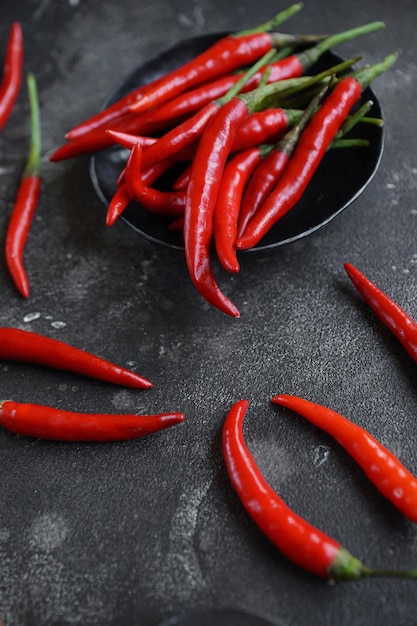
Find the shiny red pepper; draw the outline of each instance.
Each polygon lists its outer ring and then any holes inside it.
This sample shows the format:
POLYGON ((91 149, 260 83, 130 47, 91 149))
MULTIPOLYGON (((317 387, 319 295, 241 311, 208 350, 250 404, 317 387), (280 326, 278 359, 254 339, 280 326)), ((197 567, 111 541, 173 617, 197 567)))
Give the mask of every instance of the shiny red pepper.
MULTIPOLYGON (((143 207, 152 213, 176 218, 183 215, 184 211, 186 195, 185 190, 179 191, 162 191, 144 184, 142 177, 141 161, 142 147, 141 143, 136 143, 132 149, 125 168, 125 178, 128 195, 143 207)), ((115 211, 108 210, 106 224, 111 226, 120 214, 115 211)))
POLYGON ((28 331, 12 328, 0 327, 0 360, 8 360, 35 363, 56 369, 69 371, 126 387, 149 389, 153 386, 151 382, 142 376, 88 352, 70 345, 64 342, 28 331))
POLYGON ((99 442, 131 440, 168 428, 183 421, 184 414, 177 412, 148 415, 124 414, 93 414, 68 411, 30 403, 22 403, 6 400, 0 402, 0 425, 17 435, 69 442, 99 442))
POLYGON ((263 147, 253 147, 233 155, 225 167, 219 188, 213 216, 213 237, 218 258, 225 269, 231 272, 238 272, 240 268, 236 253, 236 247, 238 215, 244 190, 255 169, 263 159, 263 147))
POLYGON ((5 58, 3 66, 3 73, 2 80, 0 84, 0 130, 3 128, 9 118, 14 106, 19 93, 22 79, 24 50, 23 47, 23 34, 21 26, 19 22, 14 22, 11 27, 7 44, 5 58))
POLYGON ((292 209, 301 197, 322 160, 329 146, 355 103, 359 100, 364 86, 369 84, 376 76, 385 71, 397 60, 397 54, 391 54, 381 63, 359 70, 355 75, 345 77, 340 80, 313 117, 304 131, 284 172, 276 186, 249 222, 245 230, 238 240, 236 245, 240 249, 248 249, 255 246, 267 233, 286 213, 292 209))
POLYGON ((37 208, 41 191, 41 137, 39 107, 35 76, 29 72, 27 79, 31 113, 31 142, 29 155, 20 183, 14 205, 7 228, 5 246, 5 260, 10 274, 17 288, 22 295, 27 298, 30 290, 29 281, 24 265, 23 257, 25 246, 33 219, 37 208))
POLYGON ((248 107, 239 97, 235 97, 220 108, 202 136, 193 162, 188 185, 184 217, 184 233, 185 256, 188 270, 191 278, 197 290, 209 303, 226 313, 234 317, 239 317, 239 311, 235 306, 220 290, 213 275, 210 258, 210 248, 212 236, 213 217, 217 196, 227 157, 234 139, 238 132, 241 125, 248 115, 248 107))
POLYGON ((326 85, 311 101, 299 119, 290 131, 288 131, 280 141, 267 152, 253 173, 243 196, 238 216, 237 231, 240 237, 244 232, 247 225, 260 207, 277 184, 288 163, 300 137, 307 124, 317 109, 327 90, 330 85, 326 85))
POLYGON ((417 480, 413 475, 399 460, 395 455, 378 441, 367 431, 331 409, 295 396, 281 394, 273 397, 272 402, 278 405, 286 407, 300 414, 313 424, 323 430, 334 438, 360 466, 373 484, 391 503, 413 522, 417 522, 417 480))
POLYGON ((417 362, 417 323, 393 300, 373 283, 362 273, 350 263, 345 263, 344 267, 353 284, 366 302, 381 321, 394 335, 398 339, 412 359, 417 362))
POLYGON ((258 467, 245 442, 243 431, 243 421, 248 408, 248 400, 240 400, 234 404, 226 416, 222 433, 222 447, 223 455, 230 480, 246 511, 261 530, 280 551, 291 561, 303 569, 321 578, 337 580, 348 580, 357 579, 367 576, 392 576, 417 579, 417 570, 374 570, 363 565, 357 558, 353 556, 337 541, 309 523, 294 512, 270 486, 258 467))
POLYGON ((247 512, 262 531, 287 558, 302 568, 320 577, 330 579, 357 579, 364 575, 366 568, 334 539, 328 536, 292 511, 288 506, 266 481, 245 443, 243 432, 243 421, 248 408, 248 402, 243 399, 234 404, 227 415, 222 431, 222 449, 226 466, 231 482, 247 512))
POLYGON ((317 39, 313 36, 302 37, 295 35, 288 35, 275 32, 267 32, 290 17, 300 9, 301 5, 297 4, 280 13, 267 23, 249 31, 228 35, 223 37, 197 56, 172 71, 152 90, 130 108, 136 112, 147 110, 195 86, 235 70, 252 64, 270 50, 291 44, 311 41, 317 39))

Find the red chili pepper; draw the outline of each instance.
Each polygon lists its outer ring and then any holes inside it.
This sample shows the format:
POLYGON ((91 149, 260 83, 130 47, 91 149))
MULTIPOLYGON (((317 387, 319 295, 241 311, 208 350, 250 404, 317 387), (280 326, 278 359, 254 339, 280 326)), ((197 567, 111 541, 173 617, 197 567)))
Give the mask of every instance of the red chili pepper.
MULTIPOLYGON (((126 192, 131 200, 135 200, 146 209, 155 214, 164 215, 171 217, 178 217, 184 214, 185 198, 186 198, 185 191, 170 191, 164 192, 144 184, 141 172, 141 158, 142 148, 141 143, 136 143, 132 149, 125 170, 126 192)), ((116 203, 111 202, 109 205, 106 220, 106 224, 109 226, 113 225, 116 220, 120 215, 120 209, 124 209, 122 202, 116 203)))
POLYGON ((125 210, 131 202, 132 198, 125 180, 125 169, 123 172, 123 180, 119 179, 117 188, 110 201, 107 208, 106 219, 106 225, 111 226, 125 210))
POLYGON ((373 78, 390 67, 398 57, 394 54, 389 56, 382 62, 357 72, 355 76, 349 76, 340 80, 305 129, 287 166, 277 185, 249 222, 244 232, 237 241, 237 248, 242 249, 247 249, 255 246, 262 239, 275 223, 291 210, 301 197, 322 160, 331 142, 353 106, 360 98, 364 85, 369 83, 373 78))
POLYGON ((384 325, 389 329, 400 342, 412 359, 417 362, 417 323, 393 300, 373 283, 355 267, 349 263, 345 263, 344 267, 353 284, 366 302, 384 325))
POLYGON ((285 395, 277 395, 272 398, 272 402, 278 405, 286 407, 300 414, 313 424, 332 436, 348 453, 355 460, 378 490, 398 509, 413 522, 417 522, 417 480, 395 455, 379 442, 367 431, 331 409, 295 396, 285 395))
POLYGON ((288 163, 302 133, 312 116, 316 111, 328 88, 327 84, 310 102, 306 109, 299 119, 295 126, 274 146, 268 151, 258 165, 252 175, 243 197, 238 215, 237 231, 240 237, 244 233, 246 226, 269 195, 273 190, 284 171, 288 163))
POLYGON ((369 571, 338 542, 321 531, 293 512, 289 507, 271 487, 265 479, 246 445, 243 434, 243 422, 248 406, 247 400, 240 400, 234 404, 227 416, 223 426, 222 441, 223 455, 231 482, 247 512, 262 531, 287 558, 302 568, 320 577, 331 579, 359 579, 369 571))
POLYGON ((280 551, 291 561, 310 573, 323 578, 335 580, 348 580, 357 579, 367 576, 389 576, 413 579, 417 578, 417 570, 374 570, 363 565, 357 558, 353 556, 337 541, 309 523, 294 512, 271 487, 265 479, 245 443, 243 432, 243 422, 248 406, 247 400, 240 400, 234 404, 225 419, 222 435, 222 445, 223 455, 230 480, 245 509, 261 530, 280 551))
POLYGON ((263 158, 262 147, 253 147, 234 155, 226 165, 221 180, 213 216, 213 237, 219 261, 227 271, 238 272, 240 268, 236 253, 235 243, 237 238, 237 221, 243 193, 248 181, 263 158))
POLYGON ((14 22, 11 27, 7 44, 3 69, 2 81, 0 85, 0 130, 4 127, 14 107, 21 86, 23 67, 23 58, 24 54, 23 47, 23 35, 21 26, 19 22, 14 22))
POLYGON ((307 42, 317 38, 267 32, 298 11, 302 5, 297 4, 284 11, 268 22, 255 29, 223 37, 200 54, 169 73, 154 89, 149 92, 139 101, 132 105, 131 109, 137 111, 144 111, 172 98, 190 88, 237 69, 252 64, 270 50, 294 43, 307 42))
MULTIPOLYGON (((143 154, 147 158, 142 160, 144 164, 164 157, 164 153, 172 156, 177 159, 184 158, 191 159, 195 157, 196 138, 198 138, 208 121, 201 124, 201 116, 206 116, 208 110, 204 110, 170 131, 158 140, 150 137, 107 129, 106 132, 113 138, 115 142, 131 150, 138 141, 147 146, 143 154), (154 148, 149 151, 150 145, 154 148)), ((276 140, 282 133, 286 129, 299 120, 303 111, 279 108, 269 108, 264 110, 252 112, 242 125, 233 143, 231 151, 238 152, 257 145, 276 140)), ((222 100, 218 100, 217 106, 222 105, 222 100)), ((217 110, 213 107, 212 114, 217 110)))
POLYGON ((0 402, 0 425, 18 435, 44 439, 71 442, 79 442, 84 441, 97 442, 132 440, 173 426, 184 421, 184 414, 177 412, 148 415, 122 414, 92 414, 61 410, 37 404, 27 403, 21 403, 7 400, 0 402))
POLYGON ((5 245, 5 261, 11 276, 19 292, 25 297, 29 297, 29 280, 24 266, 23 257, 25 245, 29 234, 31 225, 38 205, 41 189, 41 136, 39 106, 35 76, 29 72, 27 80, 31 112, 31 142, 29 156, 21 180, 7 229, 5 245))
POLYGON ((201 295, 210 303, 224 312, 234 317, 239 317, 239 312, 235 306, 220 290, 213 276, 210 259, 210 247, 212 235, 212 227, 213 215, 219 187, 227 157, 234 139, 241 125, 248 115, 248 107, 239 97, 235 97, 220 108, 201 137, 193 164, 187 189, 187 196, 184 217, 184 236, 185 254, 188 271, 195 286, 201 295))
POLYGON ((142 376, 88 352, 70 345, 64 342, 28 331, 12 328, 0 327, 0 360, 8 360, 35 363, 56 369, 65 370, 108 382, 129 387, 149 389, 153 386, 151 382, 142 376))

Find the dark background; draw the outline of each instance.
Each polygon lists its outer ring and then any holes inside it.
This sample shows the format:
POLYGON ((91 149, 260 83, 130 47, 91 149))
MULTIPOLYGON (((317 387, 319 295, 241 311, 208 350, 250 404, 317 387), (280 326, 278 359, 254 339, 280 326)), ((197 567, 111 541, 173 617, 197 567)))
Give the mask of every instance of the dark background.
MULTIPOLYGON (((175 613, 200 608, 234 607, 260 614, 279 626, 417 624, 416 582, 381 578, 329 586, 284 560, 247 517, 229 483, 221 457, 220 436, 224 416, 233 403, 244 396, 251 402, 244 428, 249 446, 270 483, 296 511, 337 539, 369 566, 417 567, 417 529, 380 496, 349 457, 331 439, 296 416, 273 407, 268 400, 275 392, 294 393, 327 405, 367 428, 417 472, 417 367, 358 297, 342 269, 345 261, 353 262, 416 318, 417 208, 415 5, 411 0, 308 1, 286 29, 292 32, 335 32, 376 19, 386 21, 387 29, 337 49, 345 57, 361 52, 366 63, 376 62, 395 49, 402 53, 396 67, 373 84, 387 122, 385 148, 379 172, 362 195, 328 227, 298 242, 273 251, 241 256, 241 274, 229 277, 214 266, 221 286, 241 310, 241 320, 232 320, 206 305, 190 284, 182 254, 144 240, 120 221, 109 229, 104 224, 105 208, 96 196, 89 177, 88 157, 52 165, 47 157, 63 140, 64 132, 95 111, 123 77, 152 56, 180 40, 203 33, 247 28, 265 20, 290 3, 163 0, 108 0, 3 0, 0 9, 0 40, 4 46, 12 20, 21 20, 25 38, 25 69, 36 73, 40 93, 43 139, 43 193, 24 256, 31 284, 31 298, 23 301, 0 263, 0 323, 59 338, 136 370, 155 382, 153 391, 134 391, 31 365, 1 362, 1 396, 82 411, 113 412, 155 412, 180 409, 186 416, 185 424, 135 442, 91 445, 51 443, 0 433, 0 613, 7 626, 155 626, 175 613)), ((28 107, 24 85, 14 112, 0 136, 0 231, 3 237, 27 151, 28 107)))

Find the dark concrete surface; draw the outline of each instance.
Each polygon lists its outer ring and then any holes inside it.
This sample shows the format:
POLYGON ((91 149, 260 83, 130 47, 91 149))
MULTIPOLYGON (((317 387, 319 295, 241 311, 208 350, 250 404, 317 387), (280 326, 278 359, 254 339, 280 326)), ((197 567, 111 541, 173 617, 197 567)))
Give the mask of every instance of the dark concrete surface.
MULTIPOLYGON (((179 427, 130 443, 71 445, 22 438, 0 432, 0 615, 7 626, 154 626, 178 612, 225 607, 247 610, 269 619, 278 626, 417 624, 416 581, 372 579, 332 586, 307 574, 283 559, 248 518, 228 482, 221 455, 220 436, 224 415, 235 401, 245 396, 251 403, 245 427, 248 444, 270 483, 302 515, 334 537, 370 566, 417 567, 417 529, 378 494, 351 459, 329 438, 294 415, 270 406, 270 396, 279 392, 298 394, 334 408, 368 429, 396 453, 409 468, 417 472, 417 367, 357 296, 342 269, 345 261, 353 262, 417 318, 417 202, 415 4, 410 0, 309 1, 288 26, 292 32, 337 31, 375 19, 386 20, 386 30, 339 48, 346 57, 361 51, 365 62, 374 63, 395 49, 401 52, 397 66, 374 84, 386 121, 386 142, 380 169, 369 187, 345 212, 324 229, 296 243, 268 253, 241 255, 241 273, 230 278, 215 267, 221 286, 241 310, 241 320, 233 320, 208 307, 196 293, 187 275, 182 253, 147 242, 121 222, 109 229, 104 224, 105 211, 90 182, 87 156, 54 165, 47 160, 68 129, 95 111, 125 75, 154 55, 182 39, 203 33, 247 28, 266 19, 285 6, 261 0, 256 2, 97 0, 1 0, 0 41, 5 42, 12 20, 20 20, 25 34, 25 69, 34 71, 39 83, 43 138, 43 193, 24 256, 31 283, 31 298, 23 301, 0 263, 0 323, 54 336, 131 367, 155 383, 153 391, 133 391, 22 363, 1 363, 1 396, 81 411, 148 412, 183 410, 187 419, 179 427)), ((14 113, 0 136, 0 231, 4 233, 27 148, 28 108, 23 88, 14 113)))

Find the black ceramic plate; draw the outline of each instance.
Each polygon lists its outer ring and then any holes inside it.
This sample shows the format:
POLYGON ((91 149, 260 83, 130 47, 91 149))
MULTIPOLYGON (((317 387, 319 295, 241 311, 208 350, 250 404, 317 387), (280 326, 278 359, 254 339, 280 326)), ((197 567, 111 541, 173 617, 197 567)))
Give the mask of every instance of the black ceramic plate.
POLYGON ((275 626, 270 622, 261 617, 237 610, 229 609, 214 609, 212 610, 198 611, 174 617, 160 625, 162 626, 275 626))
MULTIPOLYGON (((384 141, 383 127, 363 123, 357 125, 352 136, 369 140, 370 146, 358 148, 332 149, 328 152, 315 174, 301 200, 286 216, 280 220, 253 250, 271 248, 292 242, 309 234, 326 225, 346 208, 360 195, 376 173, 382 156, 384 141)), ((225 33, 218 33, 188 39, 181 42, 142 65, 129 75, 109 97, 103 106, 107 106, 132 90, 166 73, 200 53, 225 33)), ((127 151, 115 146, 98 152, 92 156, 90 167, 92 181, 98 195, 107 205, 115 191, 117 178, 125 163, 127 151)), ((182 235, 168 231, 166 221, 159 217, 155 217, 136 203, 132 203, 123 214, 123 219, 141 235, 153 241, 177 248, 183 248, 182 235)), ((313 74, 340 62, 342 58, 329 51, 321 59, 309 72, 313 74)), ((371 99, 374 103, 369 115, 375 117, 382 118, 381 107, 373 91, 368 87, 363 93, 362 102, 371 99)))

